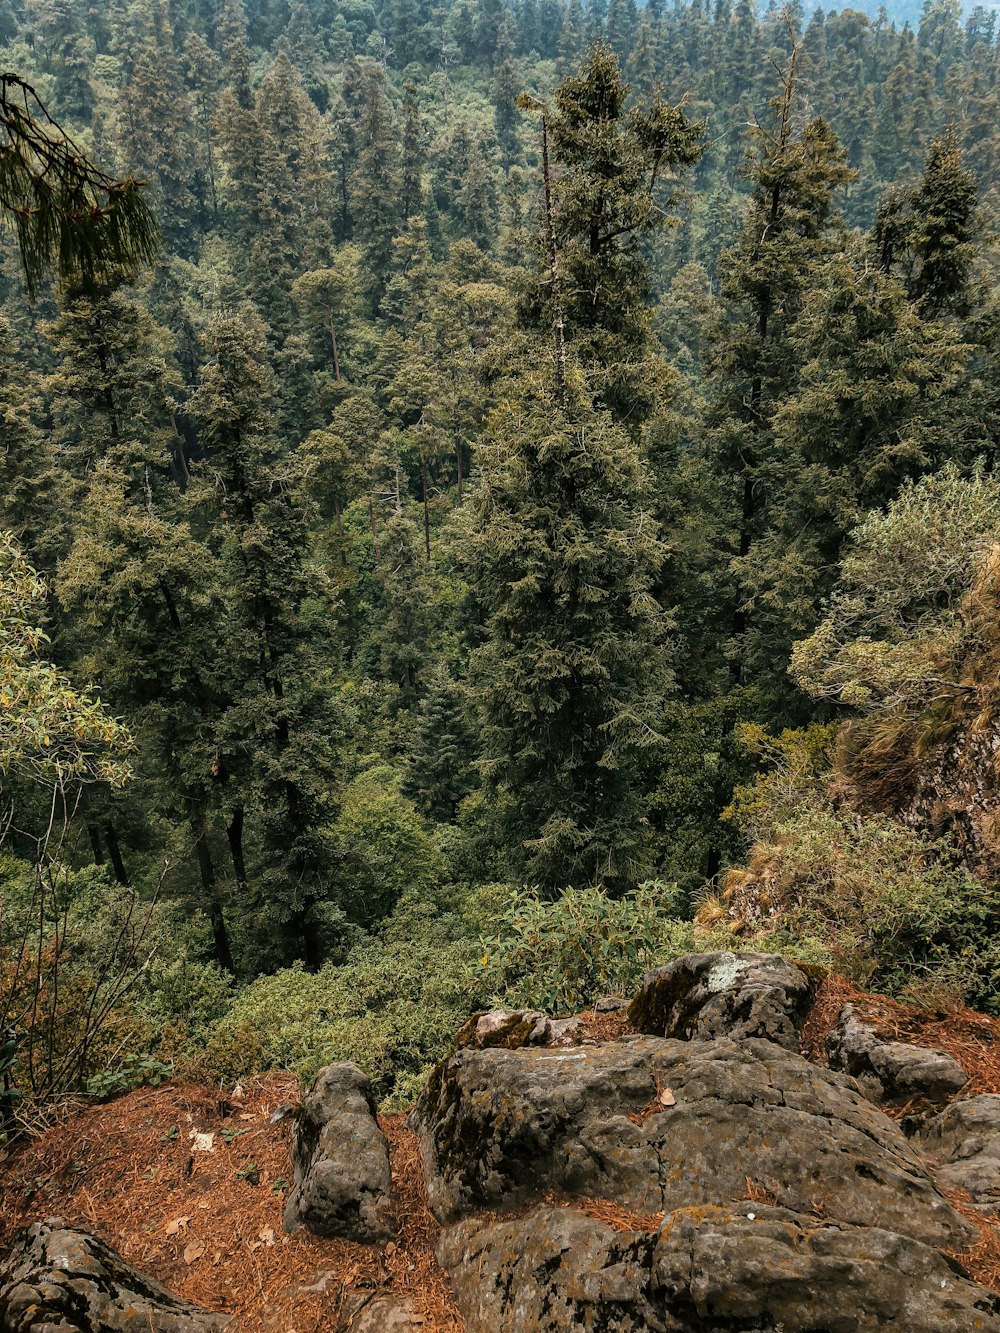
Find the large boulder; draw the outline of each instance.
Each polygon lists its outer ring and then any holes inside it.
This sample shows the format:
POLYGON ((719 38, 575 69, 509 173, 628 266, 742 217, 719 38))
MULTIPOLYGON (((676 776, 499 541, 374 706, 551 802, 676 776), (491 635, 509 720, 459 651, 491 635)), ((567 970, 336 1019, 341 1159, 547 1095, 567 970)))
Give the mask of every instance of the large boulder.
POLYGON ((954 1097, 968 1082, 967 1076, 955 1060, 947 1053, 906 1043, 885 1041, 878 1036, 875 1028, 860 1017, 854 1005, 846 1004, 840 1012, 836 1025, 826 1038, 825 1046, 829 1067, 850 1074, 872 1100, 892 1105, 902 1105, 913 1102, 938 1106, 954 1097))
POLYGON ((411 1119, 419 1133, 431 1208, 440 1221, 453 1222, 476 1208, 505 1209, 524 1205, 546 1193, 604 1198, 646 1214, 699 1204, 726 1204, 745 1195, 750 1187, 784 1207, 806 1214, 817 1211, 842 1222, 890 1228, 927 1243, 959 1248, 971 1243, 972 1229, 935 1189, 918 1155, 893 1122, 860 1095, 849 1078, 815 1066, 768 1040, 689 1042, 637 1036, 579 1049, 461 1050, 436 1068, 411 1119))
POLYGON ((516 1220, 470 1219, 444 1231, 438 1248, 469 1333, 724 1333, 782 1329, 786 1333, 849 1333, 893 1329, 903 1333, 974 1333, 1000 1329, 1000 1297, 968 1280, 962 1269, 926 1245, 880 1228, 855 1229, 765 1205, 743 1204, 738 1207, 686 1208, 668 1213, 658 1231, 617 1230, 577 1209, 544 1206, 516 1220))
POLYGON ((0 1332, 5 1333, 135 1333, 219 1333, 229 1326, 229 1320, 180 1300, 152 1278, 138 1271, 89 1231, 65 1226, 59 1218, 32 1225, 17 1235, 0 1262, 0 1332))
POLYGON ((284 1211, 284 1226, 289 1232, 303 1226, 317 1235, 366 1242, 388 1239, 396 1233, 391 1201, 390 1157, 387 1140, 376 1122, 373 1096, 368 1078, 356 1065, 341 1062, 322 1069, 302 1102, 293 1134, 294 1185, 284 1211))
POLYGON ((793 1050, 798 1050, 801 1029, 818 985, 818 979, 801 967, 775 954, 715 952, 687 955, 647 973, 629 1009, 629 1021, 636 1032, 688 1040, 709 1040, 721 1037, 737 1039, 753 1037, 765 1038, 793 1050))
POLYGON ((919 1145, 942 1160, 944 1164, 934 1175, 940 1186, 967 1189, 974 1202, 985 1210, 994 1213, 1000 1212, 1000 1095, 982 1095, 954 1102, 943 1110, 925 1119, 914 1136, 919 1145))

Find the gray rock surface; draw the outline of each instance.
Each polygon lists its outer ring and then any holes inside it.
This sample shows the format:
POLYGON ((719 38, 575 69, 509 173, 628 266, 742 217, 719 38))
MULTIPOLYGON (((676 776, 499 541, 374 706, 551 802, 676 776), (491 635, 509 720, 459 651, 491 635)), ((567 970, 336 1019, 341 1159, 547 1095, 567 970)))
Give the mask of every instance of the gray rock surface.
POLYGON ((496 1047, 512 1049, 527 1045, 544 1045, 546 1018, 540 1011, 499 1009, 475 1015, 468 1019, 459 1030, 455 1037, 456 1048, 469 1047, 477 1049, 496 1047))
POLYGON ((505 1221, 471 1219, 443 1232, 438 1255, 448 1269, 468 1333, 739 1333, 781 1329, 786 1333, 862 1333, 866 1330, 896 1330, 900 1333, 975 1333, 1000 1328, 1000 1298, 968 1280, 959 1267, 921 1243, 878 1228, 854 1229, 773 1207, 741 1203, 738 1207, 680 1209, 667 1214, 659 1231, 618 1231, 576 1209, 541 1207, 525 1217, 505 1221))
POLYGON ((863 1021, 851 1003, 842 1008, 836 1025, 825 1040, 826 1053, 831 1068, 848 1073, 857 1080, 863 1091, 874 1101, 900 1105, 913 1101, 936 1105, 951 1100, 969 1081, 958 1063, 946 1053, 905 1043, 883 1041, 871 1026, 863 1021))
POLYGON ((516 1049, 525 1046, 566 1046, 576 1044, 583 1032, 583 1025, 579 1017, 551 1018, 536 1010, 507 1010, 500 1009, 472 1016, 456 1034, 456 1047, 516 1049))
POLYGON ((421 1333, 427 1323, 413 1303, 406 1299, 392 1294, 357 1292, 346 1308, 340 1310, 340 1321, 338 1327, 349 1329, 351 1333, 421 1333))
POLYGON ((36 1223, 18 1234, 0 1261, 0 1332, 5 1333, 170 1333, 218 1333, 231 1326, 227 1317, 202 1310, 173 1296, 165 1287, 125 1262, 116 1252, 88 1231, 66 1227, 59 1219, 36 1223))
POLYGON ((460 1051, 436 1068, 411 1120, 420 1135, 431 1209, 441 1221, 453 1222, 476 1208, 515 1208, 546 1192, 604 1198, 646 1214, 697 1204, 726 1204, 743 1196, 750 1180, 781 1205, 802 1213, 820 1211, 843 1222, 886 1227, 927 1243, 959 1249, 972 1242, 972 1229, 935 1189, 918 1154, 893 1122, 859 1094, 849 1078, 815 1066, 768 1040, 684 1042, 639 1036, 569 1051, 540 1049, 460 1051))
POLYGON ((983 1095, 954 1102, 938 1113, 925 1119, 915 1136, 916 1142, 945 1163, 934 1175, 939 1184, 947 1188, 959 1187, 968 1190, 976 1204, 991 1212, 1000 1212, 1000 1095, 983 1095))
POLYGON ((665 966, 646 973, 642 987, 631 1003, 628 1020, 636 1031, 652 1035, 696 1040, 760 1037, 797 1051, 801 1028, 817 988, 817 979, 795 964, 779 956, 755 953, 716 952, 687 955, 665 966))
POLYGON ((303 1226, 318 1235, 366 1242, 389 1238, 396 1233, 391 1204, 391 1179, 388 1143, 377 1123, 369 1079, 356 1065, 341 1062, 322 1069, 302 1103, 293 1134, 294 1185, 284 1211, 284 1226, 289 1232, 303 1226))

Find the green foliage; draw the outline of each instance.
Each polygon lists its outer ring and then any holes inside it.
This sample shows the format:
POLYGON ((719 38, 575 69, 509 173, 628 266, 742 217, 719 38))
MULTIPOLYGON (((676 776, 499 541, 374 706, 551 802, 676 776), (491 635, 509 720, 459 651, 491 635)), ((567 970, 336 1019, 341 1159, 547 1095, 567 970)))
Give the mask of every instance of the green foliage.
POLYGON ((639 986, 644 970, 696 949, 693 924, 680 919, 677 889, 654 881, 616 899, 599 887, 568 888, 554 901, 545 901, 529 891, 514 891, 492 934, 482 939, 483 965, 494 989, 506 1004, 537 1007, 548 1012, 578 1011, 607 993, 630 996, 639 986))
POLYGON ((884 512, 873 512, 858 526, 842 565, 839 585, 829 602, 826 616, 813 635, 795 646, 790 670, 802 686, 816 696, 832 698, 869 713, 933 698, 947 679, 954 679, 963 657, 963 642, 979 634, 975 623, 969 621, 965 602, 979 578, 988 571, 1000 538, 1000 489, 993 475, 978 469, 968 478, 954 466, 907 486, 884 512))
MULTIPOLYGON (((839 814, 828 806, 804 810, 776 822, 750 856, 749 871, 769 900, 771 915, 764 932, 778 930, 792 940, 819 939, 836 970, 871 988, 918 999, 950 988, 966 1003, 980 1007, 995 1007, 1000 968, 996 929, 1000 914, 1000 895, 955 861, 948 846, 927 841, 890 818, 839 814)), ((749 947, 757 947, 761 937, 755 933, 746 940, 749 947)))
POLYGON ((0 7, 0 40, 14 69, 0 89, 0 210, 15 229, 0 279, 0 525, 17 543, 0 546, 0 770, 16 815, 5 845, 25 861, 0 887, 1 978, 20 1025, 12 1070, 31 1101, 90 1085, 107 1095, 169 1065, 224 1077, 277 1062, 307 1073, 338 1054, 366 1061, 384 1094, 404 1101, 470 1008, 496 1000, 561 1005, 634 984, 643 962, 734 939, 846 966, 894 988, 966 969, 977 996, 988 984, 997 845, 991 737, 999 711, 994 456, 1000 428, 994 211, 1000 156, 996 23, 978 8, 964 30, 953 0, 896 27, 853 10, 810 17, 750 6, 461 0, 434 9, 414 0, 116 4, 34 1, 0 7), (159 212, 163 260, 140 276, 153 241, 143 197, 159 212), (41 310, 32 310, 16 274, 18 244, 41 310), (21 74, 67 128, 46 122, 21 74), (50 301, 39 281, 53 267, 64 280, 50 301), (835 704, 856 714, 845 729, 827 725, 835 704), (725 874, 751 842, 750 870, 725 874))
POLYGON ((108 1100, 140 1087, 156 1087, 174 1074, 173 1066, 149 1055, 131 1055, 124 1060, 114 1069, 101 1072, 88 1078, 85 1086, 87 1095, 98 1100, 108 1100))
POLYGON ((393 1104, 410 1101, 416 1080, 449 1049, 453 1033, 471 1010, 482 1004, 487 995, 474 970, 476 944, 470 939, 447 944, 439 940, 408 939, 391 944, 367 943, 356 948, 344 966, 326 966, 313 975, 295 967, 258 979, 239 993, 228 1011, 210 1033, 205 1048, 187 1067, 195 1074, 230 1081, 267 1067, 290 1068, 307 1080, 330 1061, 349 1060, 359 1064, 372 1079, 377 1095, 393 1104))
POLYGON ((328 830, 332 853, 338 864, 338 897, 353 920, 369 928, 390 915, 405 892, 428 895, 441 880, 443 867, 429 828, 410 801, 400 794, 397 774, 385 767, 362 772, 342 793, 338 817, 328 830))
POLYGON ((605 415, 590 415, 584 402, 573 415, 558 409, 541 386, 527 386, 522 398, 498 410, 481 454, 482 480, 476 496, 476 527, 470 535, 471 566, 485 620, 486 643, 473 654, 474 687, 482 719, 485 778, 506 802, 501 808, 516 874, 554 890, 568 883, 636 881, 644 853, 638 831, 641 803, 634 779, 636 753, 658 739, 654 726, 658 704, 670 680, 662 655, 667 623, 651 589, 664 552, 649 510, 648 480, 636 445, 605 415))
POLYGON ((140 182, 130 178, 118 180, 96 167, 50 116, 30 85, 12 73, 0 75, 0 206, 7 222, 13 225, 29 291, 33 296, 47 273, 54 268, 66 279, 76 279, 91 288, 156 257, 159 231, 153 214, 142 196, 140 182))
POLYGON ((47 591, 9 533, 0 533, 0 775, 12 774, 61 787, 81 781, 101 781, 121 787, 130 775, 126 755, 132 744, 128 730, 108 713, 99 700, 73 687, 70 681, 40 655, 49 639, 38 625, 47 591))

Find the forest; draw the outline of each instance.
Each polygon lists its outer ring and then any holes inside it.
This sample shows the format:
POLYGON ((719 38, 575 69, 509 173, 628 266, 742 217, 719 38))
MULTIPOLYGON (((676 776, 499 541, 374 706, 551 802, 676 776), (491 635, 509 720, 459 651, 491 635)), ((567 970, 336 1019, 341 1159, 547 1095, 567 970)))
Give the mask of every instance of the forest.
POLYGON ((387 1106, 407 1104, 467 1013, 499 1001, 565 1012, 635 985, 646 966, 698 948, 770 948, 916 1003, 1000 1009, 1000 806, 996 732, 1000 703, 1000 301, 1000 40, 995 9, 927 0, 918 14, 617 0, 13 0, 1 8, 0 192, 9 225, 0 234, 0 1112, 6 1130, 70 1094, 103 1097, 180 1072, 214 1081, 356 1059, 387 1106), (134 256, 55 270, 30 256, 60 249, 24 198, 52 141, 99 168, 95 189, 136 181, 157 225, 134 256))

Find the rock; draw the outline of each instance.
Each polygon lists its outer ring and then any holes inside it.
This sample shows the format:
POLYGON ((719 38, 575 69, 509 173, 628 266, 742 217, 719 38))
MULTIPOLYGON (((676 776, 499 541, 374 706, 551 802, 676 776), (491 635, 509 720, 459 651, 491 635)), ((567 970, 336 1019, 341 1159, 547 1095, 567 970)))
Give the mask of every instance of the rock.
POLYGON ((818 984, 804 969, 775 954, 717 952, 687 955, 646 974, 641 988, 629 1007, 629 1020, 634 1030, 651 1035, 700 1040, 755 1037, 764 1038, 798 1051, 800 1032, 818 984))
POLYGON ((645 1214, 696 1204, 725 1204, 744 1196, 750 1180, 782 1206, 804 1213, 819 1211, 848 1224, 881 1225, 927 1243, 959 1248, 972 1242, 971 1226, 937 1193, 919 1157, 894 1122, 873 1107, 845 1076, 820 1068, 767 1040, 688 1042, 637 1036, 569 1051, 541 1049, 460 1051, 435 1069, 411 1119, 419 1133, 431 1208, 440 1221, 453 1222, 475 1207, 510 1210, 547 1192, 605 1198, 645 1214))
POLYGON ((597 1000, 594 1006, 595 1013, 609 1013, 616 1012, 629 1007, 630 1001, 625 997, 613 995, 608 995, 597 1000))
POLYGON ((835 1027, 826 1038, 825 1048, 830 1067, 848 1073, 856 1079, 864 1092, 874 1101, 900 1105, 913 1101, 939 1105, 957 1094, 968 1082, 967 1076, 955 1060, 946 1053, 905 1043, 884 1041, 877 1036, 875 1029, 862 1021, 853 1004, 846 1004, 841 1011, 835 1027))
POLYGON ((304 1098, 293 1135, 294 1184, 284 1211, 284 1226, 289 1232, 303 1226, 318 1235, 362 1241, 383 1240, 396 1234, 391 1207, 391 1179, 388 1143, 378 1125, 369 1080, 354 1064, 342 1063, 323 1068, 304 1098))
POLYGON ((128 1333, 139 1328, 149 1333, 218 1333, 231 1325, 229 1320, 180 1300, 153 1279, 136 1270, 91 1232, 65 1226, 59 1218, 33 1225, 18 1233, 0 1263, 0 1330, 4 1333, 128 1333))
POLYGON ((982 1095, 954 1102, 943 1110, 925 1120, 915 1133, 917 1142, 946 1163, 934 1175, 940 1186, 967 1189, 976 1204, 991 1212, 1000 1212, 1000 1095, 982 1095))
POLYGON ((498 1047, 510 1049, 533 1044, 537 1045, 544 1044, 545 1030, 547 1019, 541 1012, 533 1010, 504 1010, 500 1009, 472 1016, 459 1030, 455 1039, 457 1048, 468 1047, 479 1049, 498 1047))
POLYGON ((547 1019, 547 1026, 544 1044, 551 1047, 569 1047, 578 1045, 585 1032, 585 1024, 579 1016, 572 1016, 555 1019, 547 1019))
POLYGON ((860 1333, 864 1330, 895 1329, 902 1333, 971 1333, 1000 1328, 1000 1297, 968 1280, 961 1268, 926 1245, 879 1228, 855 1229, 767 1205, 742 1204, 738 1207, 677 1209, 667 1214, 658 1231, 618 1231, 576 1209, 541 1207, 526 1217, 511 1220, 471 1219, 443 1232, 438 1256, 450 1272, 455 1297, 469 1333, 720 1333, 780 1329, 787 1333, 860 1333))
POLYGON ((577 1044, 584 1031, 583 1021, 575 1016, 558 1019, 550 1018, 535 1010, 496 1010, 474 1016, 465 1023, 456 1035, 456 1047, 516 1049, 525 1046, 565 1046, 577 1044))
POLYGON ((341 1321, 337 1326, 350 1329, 350 1333, 423 1333, 427 1322, 410 1300, 393 1295, 381 1293, 355 1293, 354 1297, 340 1313, 341 1321))

